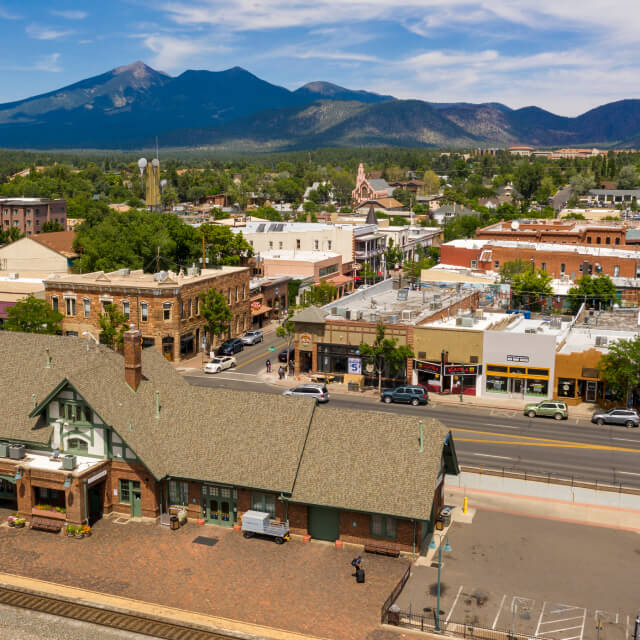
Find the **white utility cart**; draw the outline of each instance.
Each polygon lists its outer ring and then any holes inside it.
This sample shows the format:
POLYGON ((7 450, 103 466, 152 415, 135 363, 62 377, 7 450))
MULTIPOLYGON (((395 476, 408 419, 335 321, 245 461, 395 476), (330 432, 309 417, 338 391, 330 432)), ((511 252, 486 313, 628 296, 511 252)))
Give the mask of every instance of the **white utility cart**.
POLYGON ((242 514, 242 530, 245 538, 250 538, 257 534, 273 537, 276 544, 282 544, 285 540, 290 540, 289 527, 289 522, 280 522, 272 519, 269 513, 250 510, 242 514))

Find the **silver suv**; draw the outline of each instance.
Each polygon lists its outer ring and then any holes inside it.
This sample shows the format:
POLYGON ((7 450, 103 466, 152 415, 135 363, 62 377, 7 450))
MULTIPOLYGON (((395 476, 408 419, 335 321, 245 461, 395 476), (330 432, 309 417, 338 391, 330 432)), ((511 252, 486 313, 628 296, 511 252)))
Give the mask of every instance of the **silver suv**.
POLYGON ((283 396, 295 396, 315 398, 318 403, 325 403, 329 401, 329 393, 326 386, 315 384, 304 384, 287 390, 283 392, 283 396))
POLYGON ((627 427, 638 427, 640 424, 640 416, 635 409, 615 408, 605 412, 595 412, 592 416, 591 421, 599 425, 610 424, 614 424, 623 425, 627 427))

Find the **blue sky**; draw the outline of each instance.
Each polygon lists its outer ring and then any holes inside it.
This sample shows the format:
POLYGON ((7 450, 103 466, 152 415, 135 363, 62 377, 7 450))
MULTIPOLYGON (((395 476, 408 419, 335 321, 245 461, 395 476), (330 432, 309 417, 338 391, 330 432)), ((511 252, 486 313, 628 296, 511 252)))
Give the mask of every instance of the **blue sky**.
POLYGON ((309 81, 324 80, 355 89, 363 88, 400 97, 438 101, 501 102, 515 108, 534 104, 562 115, 577 115, 592 107, 618 99, 637 97, 640 45, 636 32, 640 11, 638 0, 580 0, 312 0, 112 0, 97 2, 27 0, 20 2, 0 0, 0 21, 4 34, 0 65, 0 101, 5 102, 45 92, 139 59, 174 76, 189 68, 219 70, 240 65, 267 81, 293 89, 309 81))

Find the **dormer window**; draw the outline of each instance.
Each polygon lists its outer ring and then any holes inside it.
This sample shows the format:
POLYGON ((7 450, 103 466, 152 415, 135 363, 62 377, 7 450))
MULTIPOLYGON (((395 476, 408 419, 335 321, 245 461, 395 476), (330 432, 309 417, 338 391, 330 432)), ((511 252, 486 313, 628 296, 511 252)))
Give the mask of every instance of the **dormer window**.
POLYGON ((81 452, 88 452, 89 446, 88 442, 82 439, 78 438, 71 438, 67 440, 67 450, 71 450, 81 452))

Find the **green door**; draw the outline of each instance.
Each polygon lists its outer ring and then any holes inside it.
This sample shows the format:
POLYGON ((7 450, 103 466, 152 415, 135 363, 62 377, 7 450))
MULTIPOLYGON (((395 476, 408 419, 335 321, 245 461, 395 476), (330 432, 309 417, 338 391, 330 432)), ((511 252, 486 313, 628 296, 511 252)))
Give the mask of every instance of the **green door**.
POLYGON ((139 488, 137 489, 134 488, 131 495, 131 517, 142 517, 141 500, 141 492, 139 488))
POLYGON ((204 485, 202 488, 202 501, 203 517, 208 523, 217 524, 223 526, 231 527, 236 523, 237 509, 237 489, 231 487, 223 486, 204 485))
POLYGON ((321 540, 334 541, 338 539, 339 535, 339 510, 322 507, 309 507, 309 532, 312 538, 321 540))

